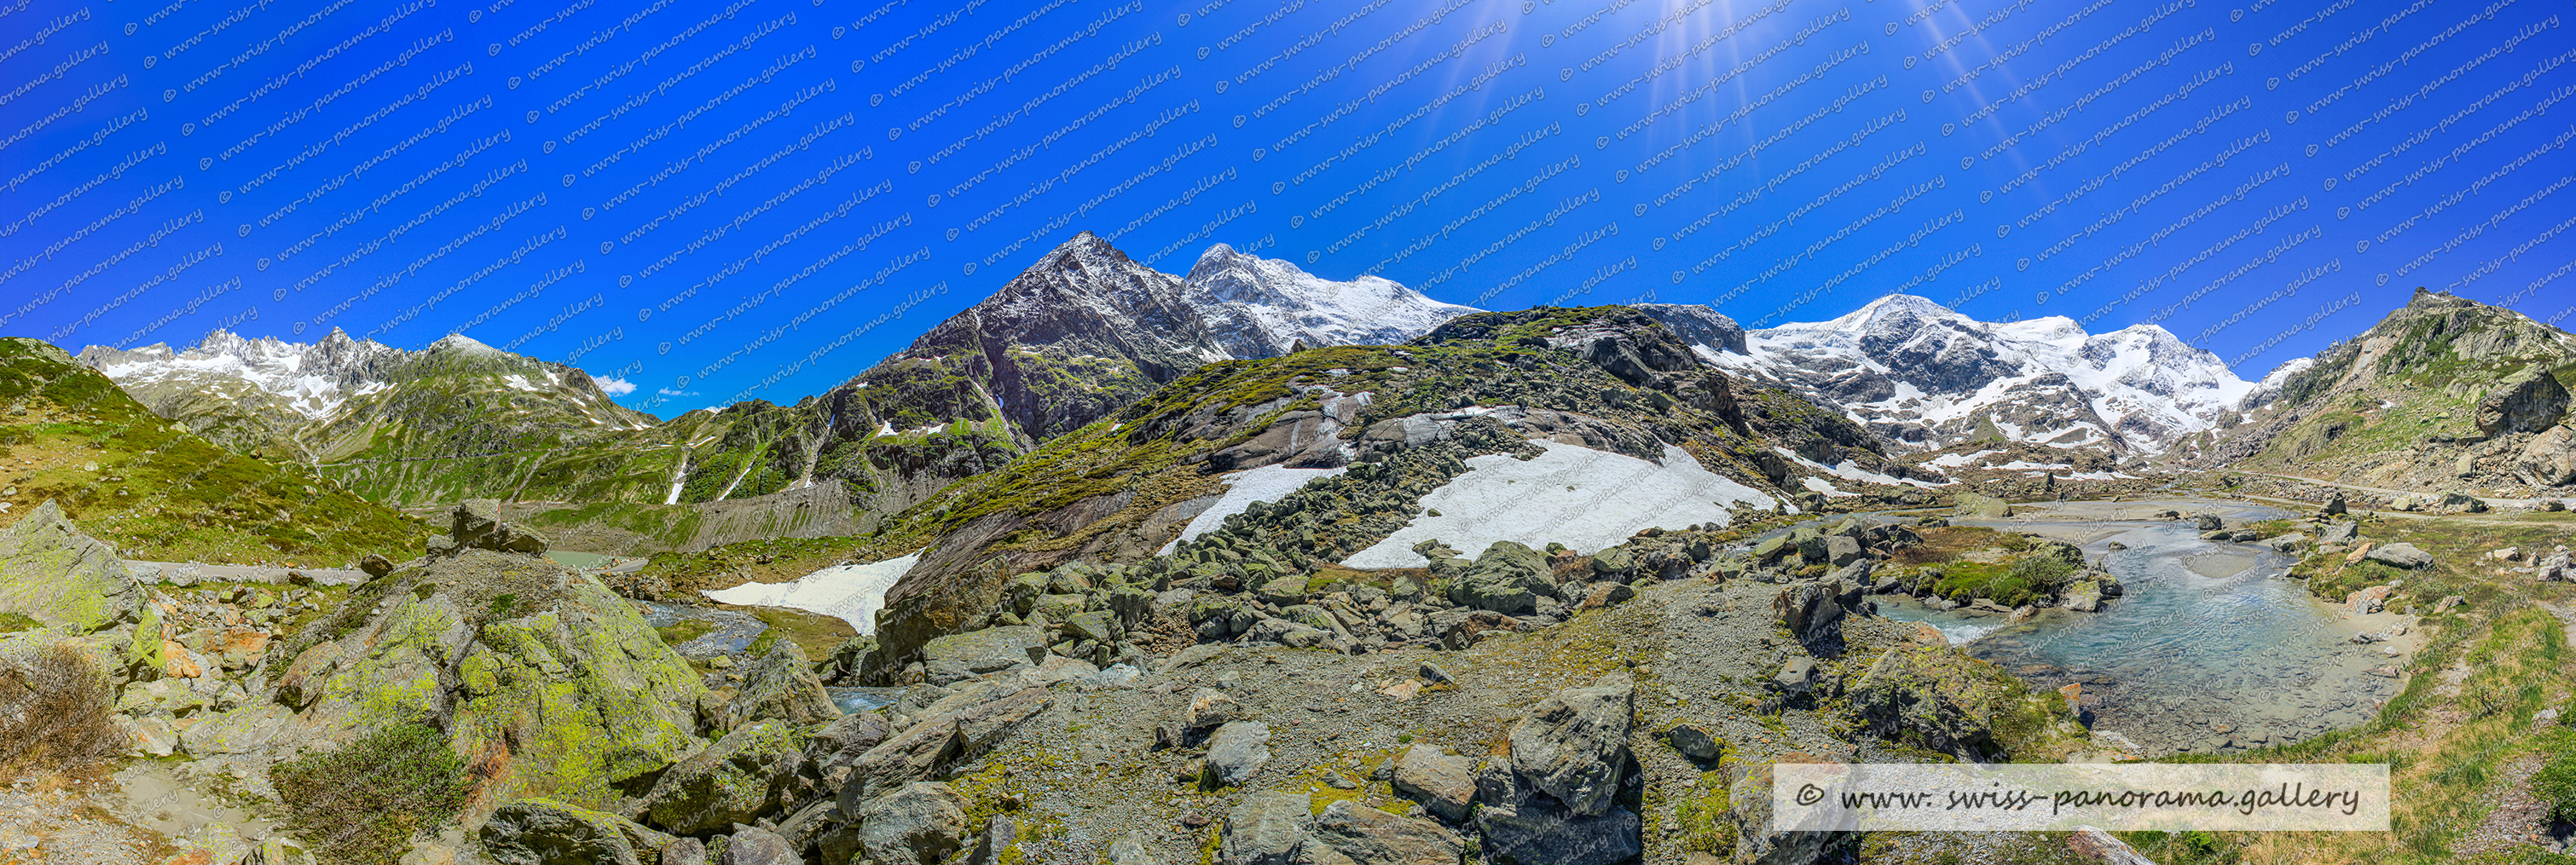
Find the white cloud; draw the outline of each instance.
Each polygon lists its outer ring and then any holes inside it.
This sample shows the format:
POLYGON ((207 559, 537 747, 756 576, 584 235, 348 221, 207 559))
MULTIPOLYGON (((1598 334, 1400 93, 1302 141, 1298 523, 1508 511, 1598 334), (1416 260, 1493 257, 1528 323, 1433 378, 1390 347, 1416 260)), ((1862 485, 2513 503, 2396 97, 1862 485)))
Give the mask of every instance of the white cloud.
POLYGON ((697 392, 690 392, 677 390, 670 388, 661 388, 656 391, 661 395, 674 397, 683 396, 694 396, 701 395, 697 392))
POLYGON ((592 376, 594 382, 601 390, 613 396, 631 393, 637 389, 637 385, 627 380, 611 377, 592 376))

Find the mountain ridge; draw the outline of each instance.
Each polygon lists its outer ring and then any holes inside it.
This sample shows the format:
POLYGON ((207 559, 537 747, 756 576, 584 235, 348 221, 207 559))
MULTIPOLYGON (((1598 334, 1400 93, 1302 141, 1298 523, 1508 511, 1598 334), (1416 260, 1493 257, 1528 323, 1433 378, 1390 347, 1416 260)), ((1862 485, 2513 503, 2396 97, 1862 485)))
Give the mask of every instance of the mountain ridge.
POLYGON ((1733 373, 1787 386, 1816 403, 1840 410, 1898 448, 1932 450, 1986 437, 2062 446, 2097 446, 2122 454, 2157 453, 2182 436, 2212 427, 2255 386, 2238 378, 2212 353, 2190 347, 2157 325, 2141 324, 2102 334, 2089 334, 2071 319, 2056 316, 2005 323, 1981 322, 1924 297, 1890 293, 1836 319, 1746 331, 1707 307, 1652 305, 1644 308, 1673 325, 1723 339, 1719 344, 1698 340, 1702 356, 1733 373))
POLYGON ((993 469, 1053 436, 1076 429, 1213 360, 1274 356, 1294 347, 1363 339, 1401 341, 1467 309, 1373 277, 1345 283, 1316 278, 1291 264, 1211 245, 1186 277, 1153 271, 1090 232, 1080 232, 970 307, 932 326, 905 347, 828 389, 784 405, 758 399, 687 412, 663 422, 616 404, 587 373, 569 366, 502 352, 458 334, 411 352, 334 333, 311 345, 217 334, 190 349, 84 350, 87 363, 126 380, 147 404, 240 450, 305 461, 380 500, 420 505, 473 498, 631 505, 620 519, 666 546, 680 534, 696 547, 739 532, 708 533, 712 513, 650 510, 775 497, 771 513, 757 507, 728 519, 796 525, 795 532, 860 533, 956 480, 993 469), (841 501, 817 516, 811 487, 835 484, 841 501))
POLYGON ((2332 345, 2315 356, 2283 363, 2248 398, 2244 423, 2196 437, 2176 458, 2196 468, 2244 468, 2368 486, 2438 491, 2476 490, 2480 494, 2536 494, 2576 484, 2576 430, 2567 425, 2570 383, 2576 383, 2576 336, 2515 311, 2420 288, 2407 303, 2361 333, 2332 345))

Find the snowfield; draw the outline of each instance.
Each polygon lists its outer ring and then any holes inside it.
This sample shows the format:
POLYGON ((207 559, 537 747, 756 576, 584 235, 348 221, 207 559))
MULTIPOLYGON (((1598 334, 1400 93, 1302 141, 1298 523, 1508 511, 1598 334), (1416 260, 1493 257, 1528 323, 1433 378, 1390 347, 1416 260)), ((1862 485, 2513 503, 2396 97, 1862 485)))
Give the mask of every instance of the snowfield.
POLYGON ((827 567, 792 581, 777 583, 750 583, 732 588, 703 592, 710 599, 723 604, 793 608, 844 619, 863 635, 874 634, 874 615, 883 608, 886 592, 920 559, 917 553, 867 564, 827 567))
POLYGON ((1680 529, 1697 523, 1730 523, 1734 506, 1774 507, 1778 502, 1766 494, 1706 469, 1681 448, 1667 445, 1661 463, 1574 445, 1539 441, 1544 455, 1525 462, 1504 454, 1468 458, 1469 471, 1423 497, 1424 514, 1383 541, 1346 558, 1342 564, 1356 568, 1419 567, 1425 562, 1411 547, 1433 537, 1473 558, 1495 541, 1515 541, 1538 549, 1553 541, 1585 553, 1620 544, 1645 527, 1680 529))

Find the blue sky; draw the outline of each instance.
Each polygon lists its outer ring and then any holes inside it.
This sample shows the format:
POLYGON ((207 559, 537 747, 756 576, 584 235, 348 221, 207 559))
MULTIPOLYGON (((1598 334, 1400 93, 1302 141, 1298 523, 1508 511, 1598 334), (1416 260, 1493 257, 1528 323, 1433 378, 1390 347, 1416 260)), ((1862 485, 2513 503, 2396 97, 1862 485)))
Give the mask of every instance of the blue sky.
POLYGON ((211 327, 309 342, 334 327, 406 348, 456 332, 633 385, 620 401, 666 416, 747 396, 788 403, 851 377, 1084 229, 1174 274, 1213 241, 1253 248, 1337 280, 1373 272, 1449 301, 1495 308, 1639 301, 1711 303, 1748 325, 1833 318, 1891 290, 1924 295, 1989 320, 2068 314, 2097 332, 2154 321, 2252 377, 2365 328, 2424 285, 2556 321, 2576 302, 2566 230, 2576 225, 2574 38, 2562 3, 2251 0, 1625 2, 1608 0, 1074 2, 435 0, 14 0, 0 19, 0 331, 67 345, 189 344, 211 327))

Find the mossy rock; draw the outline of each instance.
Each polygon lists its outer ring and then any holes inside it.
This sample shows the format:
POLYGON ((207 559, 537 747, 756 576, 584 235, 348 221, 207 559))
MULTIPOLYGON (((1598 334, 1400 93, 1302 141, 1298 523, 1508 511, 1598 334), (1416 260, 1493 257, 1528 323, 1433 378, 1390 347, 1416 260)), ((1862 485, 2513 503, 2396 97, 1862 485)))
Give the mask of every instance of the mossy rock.
POLYGON ((322 739, 348 739, 366 730, 424 715, 440 716, 456 752, 500 768, 484 785, 484 802, 541 794, 577 804, 613 802, 618 786, 661 769, 699 746, 695 706, 705 688, 693 670, 628 603, 594 579, 540 558, 469 550, 363 584, 331 617, 306 629, 283 655, 296 660, 280 680, 306 703, 300 723, 322 739), (494 598, 512 596, 506 612, 495 613, 494 598))
POLYGON ((733 731, 713 746, 670 767, 657 780, 635 811, 642 819, 663 830, 682 835, 700 835, 723 831, 735 823, 751 824, 763 814, 783 806, 789 788, 806 761, 805 751, 812 737, 786 722, 770 721, 733 731))
POLYGON ((1970 656, 1952 646, 1912 644, 1887 650, 1849 692, 1853 710, 1880 736, 1918 741, 1923 747, 1982 762, 2061 759, 2071 746, 2057 719, 2066 714, 2063 698, 2053 692, 2036 693, 1997 665, 1970 656))
POLYGON ((84 633, 138 618, 145 604, 143 587, 111 547, 80 532, 57 504, 49 500, 0 532, 0 614, 12 614, 48 627, 63 627, 84 633))

